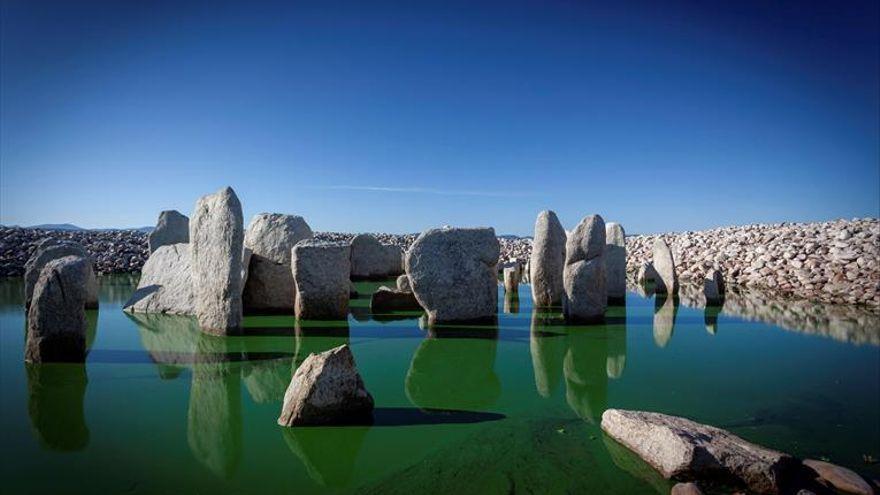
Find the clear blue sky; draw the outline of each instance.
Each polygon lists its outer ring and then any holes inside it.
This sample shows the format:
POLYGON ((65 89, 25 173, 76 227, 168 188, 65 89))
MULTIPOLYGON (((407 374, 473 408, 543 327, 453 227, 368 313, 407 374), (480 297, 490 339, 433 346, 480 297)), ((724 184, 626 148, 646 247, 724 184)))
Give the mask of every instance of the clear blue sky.
POLYGON ((246 220, 260 210, 303 214, 315 230, 412 232, 443 224, 494 226, 499 233, 530 234, 538 211, 553 208, 568 229, 590 212, 622 222, 629 232, 684 230, 753 222, 821 220, 878 215, 880 204, 880 26, 877 0, 811 3, 802 1, 680 2, 398 2, 168 2, 3 0, 0 99, 0 224, 74 223, 87 227, 151 225, 161 209, 175 208, 189 215, 198 196, 231 184, 243 202, 246 220))

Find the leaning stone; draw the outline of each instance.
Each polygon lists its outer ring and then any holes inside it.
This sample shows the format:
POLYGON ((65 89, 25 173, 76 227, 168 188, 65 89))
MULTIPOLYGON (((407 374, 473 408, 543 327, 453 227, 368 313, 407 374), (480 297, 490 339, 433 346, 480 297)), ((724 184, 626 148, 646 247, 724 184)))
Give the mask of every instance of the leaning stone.
POLYGON ((602 415, 601 427, 608 435, 631 450, 656 469, 667 479, 682 480, 718 480, 742 483, 752 491, 759 493, 779 493, 791 488, 790 484, 800 473, 800 462, 786 454, 751 443, 724 430, 694 422, 684 418, 649 412, 608 409, 602 415))
POLYGON ((371 313, 381 313, 391 311, 418 311, 422 309, 412 292, 401 291, 382 286, 371 296, 371 313))
POLYGON ((343 345, 318 354, 310 354, 296 370, 285 394, 281 414, 278 419, 278 424, 286 427, 303 425, 342 424, 357 422, 370 419, 374 406, 374 399, 366 389, 348 345, 343 345))
POLYGON ((425 231, 416 240, 407 252, 406 261, 406 270, 414 295, 426 312, 429 324, 490 319, 497 316, 497 285, 496 266, 500 252, 500 245, 493 228, 442 228, 425 231))
POLYGON ((45 264, 34 289, 32 302, 28 311, 25 356, 25 361, 34 363, 51 362, 84 362, 86 353, 86 338, 87 322, 85 310, 89 280, 94 277, 91 261, 79 256, 67 256, 50 261, 45 264))
POLYGON ((243 223, 241 204, 234 191, 228 187, 213 194, 204 196, 197 201, 190 228, 192 274, 196 313, 201 329, 207 333, 218 335, 240 334, 242 315, 241 287, 242 279, 243 223))
POLYGON ((823 461, 808 459, 803 461, 805 465, 812 469, 818 474, 820 478, 828 482, 836 489, 845 493, 861 495, 871 495, 874 493, 872 489, 864 479, 853 471, 846 468, 823 461))
POLYGON ((149 235, 148 239, 149 253, 154 253, 158 248, 162 246, 189 242, 189 218, 175 210, 165 210, 160 213, 156 226, 149 235))
POLYGON ((604 220, 598 215, 591 215, 584 218, 572 232, 567 241, 565 264, 563 274, 564 295, 563 300, 563 314, 568 322, 588 322, 601 321, 604 317, 608 298, 606 288, 604 252, 606 243, 604 220))
POLYGON ((195 315, 195 297, 193 292, 190 245, 185 243, 162 245, 151 253, 142 270, 137 289, 123 307, 124 311, 136 313, 161 313, 183 315, 195 315))
POLYGON ((563 296, 563 274, 566 252, 566 233, 554 212, 546 209, 540 213, 536 220, 534 238, 529 263, 529 278, 531 285, 534 305, 539 306, 550 306, 560 304, 563 296))
POLYGON ((86 308, 93 309, 98 308, 98 284, 95 275, 94 263, 92 258, 83 246, 77 243, 68 241, 59 241, 48 237, 38 243, 33 253, 26 263, 24 280, 25 284, 25 311, 29 308, 37 281, 47 263, 53 260, 68 256, 77 256, 85 258, 92 266, 92 274, 87 282, 86 308))
POLYGON ((412 288, 410 284, 408 276, 406 274, 402 274, 397 278, 396 283, 397 290, 407 292, 412 292, 412 288))
POLYGON ((655 292, 663 294, 668 294, 672 295, 677 294, 678 288, 678 283, 672 253, 667 243, 662 239, 658 237, 653 246, 653 259, 652 264, 657 275, 655 281, 655 292))
POLYGON ((626 293, 626 258, 625 233, 623 227, 619 224, 614 222, 610 222, 605 225, 606 237, 606 243, 604 256, 605 260, 606 284, 609 299, 615 301, 621 301, 625 299, 626 293))
POLYGON ((516 267, 509 267, 504 269, 503 276, 504 286, 506 293, 518 293, 518 289, 520 281, 519 277, 520 273, 519 269, 516 267))
POLYGON ((400 275, 403 271, 403 253, 400 247, 395 245, 383 245, 373 236, 369 234, 359 234, 351 240, 351 279, 358 280, 381 279, 400 275))
POLYGON ((350 287, 350 246, 346 243, 305 240, 298 243, 292 250, 292 273, 295 283, 296 292, 294 309, 297 319, 347 319, 350 287))
POLYGON ((707 305, 718 305, 722 303, 725 295, 725 285, 723 277, 718 270, 713 270, 705 277, 703 284, 703 292, 705 296, 707 305))
POLYGON ((684 483, 678 483, 673 486, 670 493, 672 495, 703 495, 703 492, 699 488, 697 484, 692 482, 688 482, 684 483))
POLYGON ((313 238, 313 232, 303 218, 299 216, 273 213, 261 213, 254 216, 244 236, 244 246, 252 252, 247 279, 242 297, 244 310, 252 312, 293 312, 295 293, 291 267, 291 250, 300 240, 313 238))

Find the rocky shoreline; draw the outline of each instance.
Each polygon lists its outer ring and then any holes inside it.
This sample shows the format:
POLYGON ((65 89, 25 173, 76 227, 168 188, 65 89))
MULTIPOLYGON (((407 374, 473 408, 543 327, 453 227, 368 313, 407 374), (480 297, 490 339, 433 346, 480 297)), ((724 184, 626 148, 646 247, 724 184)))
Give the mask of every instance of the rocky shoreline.
MULTIPOLYGON (((678 277, 685 283, 700 281, 711 268, 719 268, 730 285, 773 292, 777 296, 828 303, 865 305, 874 310, 880 309, 880 219, 867 218, 816 223, 757 224, 691 232, 659 234, 672 248, 678 277)), ((139 272, 148 257, 148 234, 139 230, 79 231, 60 231, 0 226, 0 277, 21 276, 37 242, 48 237, 75 241, 83 245, 95 259, 99 274, 139 272)), ((634 276, 640 266, 651 259, 651 247, 658 235, 635 235, 626 237, 627 272, 634 276)), ((529 259, 532 242, 530 238, 499 237, 502 263, 515 260, 524 263, 529 259)), ((394 244, 408 250, 419 234, 374 234, 383 244, 394 244)), ((316 232, 315 238, 328 241, 350 241, 356 234, 331 232, 316 232)))

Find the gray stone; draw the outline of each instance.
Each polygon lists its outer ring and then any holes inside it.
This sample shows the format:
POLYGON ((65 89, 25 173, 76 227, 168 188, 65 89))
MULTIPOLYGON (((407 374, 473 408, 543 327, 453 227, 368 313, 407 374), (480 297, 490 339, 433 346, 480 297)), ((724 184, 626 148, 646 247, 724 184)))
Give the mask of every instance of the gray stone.
POLYGON ((500 252, 500 247, 493 228, 444 228, 425 231, 416 240, 407 252, 406 261, 406 270, 414 295, 426 312, 428 324, 489 319, 497 316, 497 285, 496 266, 500 252))
POLYGON ((191 263, 191 250, 189 244, 181 243, 177 244, 164 245, 153 251, 145 264, 136 290, 122 308, 126 311, 136 313, 162 313, 182 315, 195 315, 195 298, 193 290, 191 263))
POLYGON ((872 495, 874 492, 871 487, 861 476, 849 469, 827 462, 816 460, 808 459, 803 461, 804 465, 812 469, 818 474, 820 478, 831 484, 836 489, 845 493, 861 495, 872 495))
POLYGON ((619 224, 614 222, 610 222, 605 225, 606 235, 606 244, 604 256, 605 260, 606 284, 609 299, 619 301, 625 299, 626 293, 626 254, 625 233, 623 227, 619 224))
POLYGON ((403 274, 397 278, 396 283, 397 290, 407 292, 412 292, 412 288, 407 275, 403 274))
POLYGON ((234 191, 228 187, 213 194, 204 196, 198 200, 190 223, 191 261, 196 314, 203 332, 218 335, 240 334, 242 315, 242 287, 243 221, 241 205, 234 191))
POLYGON ((418 311, 422 309, 412 292, 401 291, 382 286, 372 295, 370 308, 372 313, 382 313, 390 311, 418 311))
POLYGON ((602 414, 601 427, 607 434, 639 456, 668 479, 683 480, 736 480, 756 493, 780 493, 800 470, 800 462, 784 453, 751 443, 724 430, 679 417, 650 412, 609 409, 602 414))
POLYGON ((292 250, 292 272, 296 287, 295 312, 297 319, 347 319, 350 285, 350 245, 342 242, 325 242, 314 240, 305 240, 298 243, 292 250))
POLYGON ((531 285, 533 301, 536 306, 549 306, 561 304, 563 295, 563 271, 565 263, 566 249, 566 233, 554 212, 546 209, 540 213, 536 219, 534 237, 529 263, 529 278, 531 285))
POLYGON ((684 483, 678 483, 673 486, 671 490, 670 495, 703 495, 703 493, 700 489, 696 483, 690 482, 684 483))
POLYGON ((725 293, 725 283, 720 271, 716 270, 712 270, 706 277, 703 282, 703 291, 707 305, 718 305, 722 303, 725 293))
POLYGON ((313 232, 303 218, 299 216, 274 213, 260 213, 253 217, 244 236, 244 246, 252 252, 242 298, 244 310, 251 312, 293 312, 295 291, 291 267, 291 250, 299 241, 313 238, 313 232))
POLYGON ((296 370, 285 394, 281 414, 278 419, 278 424, 285 427, 304 425, 333 424, 343 424, 368 420, 372 413, 374 406, 374 399, 366 389, 348 345, 343 345, 318 354, 310 354, 296 370))
POLYGON ((91 257, 84 247, 77 243, 66 241, 60 241, 47 237, 38 243, 33 253, 26 263, 24 279, 25 287, 25 311, 29 308, 37 281, 47 263, 53 260, 68 256, 79 256, 85 258, 92 266, 92 274, 87 283, 86 308, 91 309, 98 308, 98 288, 97 279, 94 272, 94 265, 91 257))
POLYGON ((25 356, 25 361, 33 363, 52 362, 84 362, 86 353, 86 339, 87 321, 85 312, 89 280, 94 277, 91 260, 78 256, 67 256, 46 262, 34 287, 32 302, 28 310, 25 356))
POLYGON ((563 314, 568 322, 593 322, 602 320, 607 306, 607 297, 604 254, 606 241, 604 220, 598 215, 591 215, 584 218, 572 232, 567 241, 565 264, 563 272, 563 314))
POLYGON ((653 257, 652 264, 657 275, 655 281, 655 292, 663 294, 676 294, 678 290, 678 285, 677 276, 675 270, 675 264, 672 253, 667 243, 662 239, 658 237, 653 246, 653 257))
POLYGON ((657 274, 651 262, 645 262, 639 267, 639 271, 637 273, 637 282, 640 284, 644 284, 648 282, 654 282, 657 278, 657 274))
POLYGON ((160 213, 156 226, 149 235, 148 240, 149 254, 155 252, 158 248, 162 246, 189 242, 189 218, 175 210, 165 210, 160 213))
POLYGON ((509 267, 504 269, 503 276, 504 286, 506 293, 518 293, 518 289, 520 282, 520 270, 516 267, 509 267))
POLYGON ((399 246, 382 244, 373 236, 369 234, 359 234, 351 240, 351 279, 357 280, 382 279, 400 275, 403 271, 403 252, 399 246))

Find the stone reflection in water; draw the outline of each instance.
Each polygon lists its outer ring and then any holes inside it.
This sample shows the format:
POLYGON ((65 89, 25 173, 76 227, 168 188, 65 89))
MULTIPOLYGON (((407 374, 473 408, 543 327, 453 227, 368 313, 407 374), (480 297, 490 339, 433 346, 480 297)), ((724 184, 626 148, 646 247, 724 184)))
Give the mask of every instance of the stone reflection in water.
POLYGON ((623 375, 625 369, 627 344, 626 339, 626 305, 625 300, 618 302, 617 306, 612 307, 606 315, 606 324, 608 339, 608 353, 606 361, 606 374, 608 378, 617 379, 623 375))
POLYGON ((535 384, 538 394, 546 398, 551 397, 557 390, 562 378, 562 363, 566 352, 567 344, 564 333, 554 333, 564 331, 561 325, 564 321, 559 314, 547 313, 537 309, 533 309, 531 319, 530 350, 535 380, 535 384))
POLYGON ((249 394, 255 403, 281 403, 292 376, 292 366, 294 361, 292 357, 283 358, 250 360, 246 355, 242 368, 242 378, 249 394))
POLYGON ((567 338, 568 349, 563 362, 563 370, 566 386, 566 400, 573 411, 581 418, 593 424, 598 424, 607 405, 607 381, 608 331, 606 326, 595 326, 570 328, 567 338))
POLYGON ((671 296, 665 296, 659 294, 655 296, 655 304, 653 324, 653 335, 655 343, 659 348, 664 348, 671 339, 674 331, 675 319, 678 308, 678 302, 677 297, 671 296))
POLYGON ((197 346, 197 354, 193 368, 188 415, 188 442, 193 455, 204 465, 216 475, 228 479, 234 473, 240 462, 242 449, 242 418, 240 364, 232 361, 227 338, 207 335, 199 335, 197 346))
POLYGON ((495 372, 494 367, 497 349, 497 329, 494 333, 489 329, 481 329, 485 334, 490 332, 491 338, 425 338, 414 353, 405 381, 405 392, 410 401, 418 407, 425 409, 483 410, 494 404, 500 396, 501 386, 499 378, 495 372))
POLYGON ((85 365, 80 363, 25 363, 28 391, 28 412, 35 436, 44 448, 60 451, 76 451, 84 449, 89 443, 90 433, 85 421, 84 408, 84 397, 88 380, 85 365))
POLYGON ((191 366, 198 351, 198 344, 201 338, 201 334, 195 317, 189 316, 138 313, 123 313, 137 325, 143 347, 148 353, 157 367, 159 375, 162 379, 173 379, 180 375, 184 368, 191 366))
POLYGON ((132 288, 137 286, 141 274, 122 273, 120 274, 107 274, 97 278, 99 283, 98 292, 100 304, 121 305, 128 301, 132 293, 132 288))
POLYGON ((519 314, 520 303, 519 296, 517 292, 509 292, 508 290, 505 294, 503 305, 503 312, 506 314, 519 314))
POLYGON ((297 320, 295 327, 295 352, 292 366, 285 389, 295 371, 310 354, 317 354, 342 345, 349 343, 349 337, 350 329, 347 321, 307 321, 297 320))
POLYGON ((723 307, 724 301, 722 296, 721 304, 715 304, 706 306, 704 312, 704 322, 706 331, 712 335, 717 334, 717 324, 718 316, 721 312, 723 307))
POLYGON ((283 437, 288 447, 302 462, 311 478, 320 485, 332 488, 343 488, 349 485, 353 476, 354 467, 368 427, 293 427, 281 429, 283 437))

